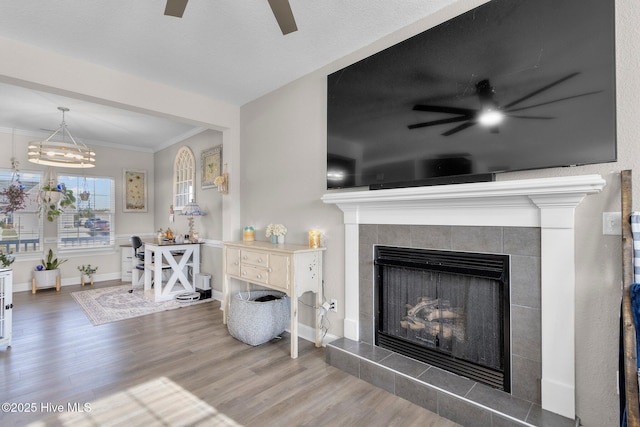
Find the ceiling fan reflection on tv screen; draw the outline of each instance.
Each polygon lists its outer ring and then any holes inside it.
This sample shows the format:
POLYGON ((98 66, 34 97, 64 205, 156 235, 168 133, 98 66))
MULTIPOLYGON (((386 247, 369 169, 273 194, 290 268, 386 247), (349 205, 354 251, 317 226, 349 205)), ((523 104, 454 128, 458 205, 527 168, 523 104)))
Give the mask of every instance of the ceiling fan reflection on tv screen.
POLYGON ((576 76, 580 72, 574 72, 529 93, 502 106, 495 98, 495 91, 488 79, 481 80, 475 86, 480 108, 465 108, 444 106, 416 104, 412 110, 419 111, 451 114, 455 117, 424 122, 408 125, 409 130, 425 127, 462 122, 463 123, 442 133, 443 136, 449 136, 475 125, 479 124, 489 128, 492 133, 499 133, 499 124, 506 118, 545 120, 551 120, 556 117, 546 116, 524 115, 514 113, 568 100, 601 92, 600 90, 573 95, 516 108, 520 104, 576 76))
POLYGON ((497 173, 611 162, 616 161, 615 36, 615 0, 492 0, 327 76, 327 188, 367 187, 375 189, 493 180, 497 173))

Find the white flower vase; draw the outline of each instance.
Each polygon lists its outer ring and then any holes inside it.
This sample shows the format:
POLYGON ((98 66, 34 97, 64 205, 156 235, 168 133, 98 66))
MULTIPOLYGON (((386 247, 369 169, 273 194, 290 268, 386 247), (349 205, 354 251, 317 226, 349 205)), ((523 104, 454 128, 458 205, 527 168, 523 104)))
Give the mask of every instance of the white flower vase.
POLYGON ((283 235, 281 236, 277 236, 277 243, 280 244, 284 244, 285 242, 285 236, 283 235))
POLYGON ((278 242, 278 236, 272 235, 271 234, 270 239, 272 244, 277 244, 278 242))

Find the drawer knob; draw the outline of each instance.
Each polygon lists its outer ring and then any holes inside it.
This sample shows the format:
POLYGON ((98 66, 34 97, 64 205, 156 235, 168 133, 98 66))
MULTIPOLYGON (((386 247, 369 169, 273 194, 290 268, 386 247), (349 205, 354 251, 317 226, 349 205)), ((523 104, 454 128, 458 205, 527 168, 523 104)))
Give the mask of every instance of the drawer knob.
POLYGON ((247 254, 246 256, 245 254, 243 257, 244 260, 247 260, 248 258, 247 254))
POLYGON ((243 276, 246 276, 247 274, 246 270, 245 272, 244 270, 242 273, 243 276))
POLYGON ((257 276, 255 276, 259 279, 262 279, 262 275, 261 274, 257 274, 257 276))
POLYGON ((258 261, 260 264, 262 262, 262 258, 258 258, 257 262, 258 261))
POLYGON ((239 261, 235 261, 234 264, 235 265, 239 265, 239 261))
POLYGON ((272 268, 268 268, 268 272, 271 273, 273 271, 272 268))

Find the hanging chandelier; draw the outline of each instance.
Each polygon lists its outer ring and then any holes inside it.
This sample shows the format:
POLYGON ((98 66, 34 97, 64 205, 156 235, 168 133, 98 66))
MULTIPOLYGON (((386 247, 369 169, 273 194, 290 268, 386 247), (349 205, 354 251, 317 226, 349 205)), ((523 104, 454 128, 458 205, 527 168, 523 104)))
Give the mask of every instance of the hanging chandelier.
POLYGON ((95 152, 84 144, 76 142, 68 129, 64 118, 69 109, 65 107, 57 107, 62 113, 62 121, 59 128, 45 140, 30 142, 28 148, 28 161, 38 164, 57 167, 80 168, 90 168, 95 167, 95 152), (57 139, 61 139, 61 141, 53 140, 58 135, 57 139))

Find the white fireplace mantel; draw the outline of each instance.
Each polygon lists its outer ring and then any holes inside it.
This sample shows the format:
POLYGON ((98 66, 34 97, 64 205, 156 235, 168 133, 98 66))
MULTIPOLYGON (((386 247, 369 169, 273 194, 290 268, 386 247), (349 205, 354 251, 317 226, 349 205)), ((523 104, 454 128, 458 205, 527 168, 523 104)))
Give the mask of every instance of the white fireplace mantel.
POLYGON ((601 192, 607 182, 599 175, 576 176, 425 187, 417 187, 371 191, 331 192, 321 197, 324 203, 337 205, 344 213, 345 235, 345 306, 344 337, 359 341, 359 264, 358 260, 359 238, 359 224, 449 225, 456 226, 498 226, 541 227, 541 280, 542 374, 541 387, 543 408, 572 419, 575 415, 575 231, 574 219, 575 209, 587 195, 601 192))

